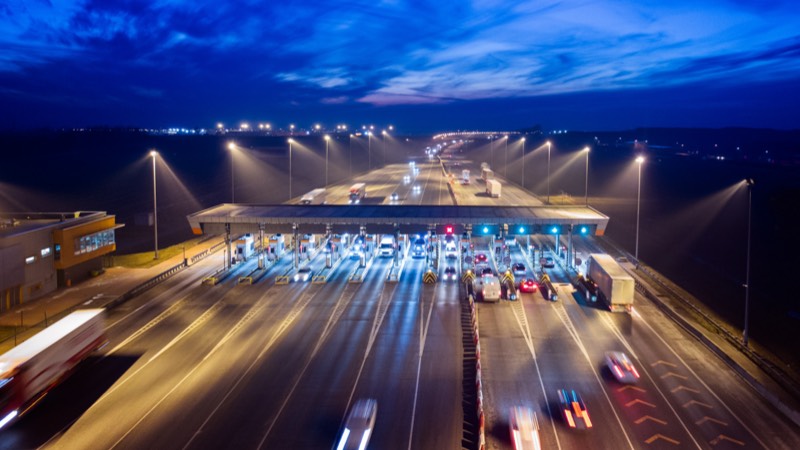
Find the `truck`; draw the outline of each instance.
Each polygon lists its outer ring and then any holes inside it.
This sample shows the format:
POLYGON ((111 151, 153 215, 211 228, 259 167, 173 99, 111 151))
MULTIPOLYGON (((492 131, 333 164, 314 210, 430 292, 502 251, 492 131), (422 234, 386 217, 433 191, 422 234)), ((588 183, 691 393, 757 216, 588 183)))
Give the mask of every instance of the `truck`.
POLYGON ((481 178, 485 183, 494 178, 494 176, 493 172, 490 168, 486 167, 482 169, 481 174, 481 178))
POLYGON ((0 355, 0 428, 7 426, 27 412, 52 389, 69 376, 79 363, 107 343, 104 320, 105 309, 84 309, 73 312, 2 355, 0 355))
POLYGON ((631 312, 634 298, 635 280, 608 254, 590 254, 587 263, 587 282, 596 286, 596 292, 597 298, 606 303, 612 312, 631 312))
POLYGON ((470 184, 470 170, 466 169, 462 169, 461 183, 464 184, 470 184))
POLYGON ((389 235, 382 236, 378 246, 379 256, 384 257, 392 257, 395 253, 396 245, 394 236, 389 235))
POLYGON ((502 186, 500 182, 496 180, 491 179, 486 181, 486 195, 495 198, 499 198, 501 195, 501 190, 502 186))
POLYGON ((366 187, 365 183, 357 183, 352 185, 349 191, 348 204, 359 204, 366 196, 366 187))
POLYGON ((317 188, 305 194, 301 197, 300 204, 305 205, 320 205, 326 203, 326 189, 322 188, 317 188))

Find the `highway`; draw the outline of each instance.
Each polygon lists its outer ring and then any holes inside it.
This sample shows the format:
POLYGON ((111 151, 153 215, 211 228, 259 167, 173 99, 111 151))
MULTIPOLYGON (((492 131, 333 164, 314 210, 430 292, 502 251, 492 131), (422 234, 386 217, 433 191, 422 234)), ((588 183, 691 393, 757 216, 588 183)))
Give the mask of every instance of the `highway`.
MULTIPOLYGON (((346 256, 321 285, 309 282, 275 283, 276 276, 292 271, 289 253, 256 277, 252 285, 237 284, 237 279, 256 269, 255 259, 234 266, 232 273, 216 286, 201 285, 201 280, 223 266, 222 254, 215 254, 111 312, 108 323, 109 345, 18 423, 0 433, 0 449, 34 448, 93 449, 305 449, 332 448, 351 404, 358 398, 377 398, 378 412, 370 449, 474 449, 464 438, 462 312, 464 292, 456 280, 422 284, 425 259, 404 258, 398 283, 385 281, 393 259, 375 257, 361 283, 348 282, 359 261, 346 256)), ((521 294, 519 300, 477 304, 479 322, 487 449, 510 448, 507 411, 516 404, 529 405, 539 417, 544 448, 660 449, 665 448, 737 449, 742 448, 800 448, 800 432, 743 381, 730 368, 638 294, 633 314, 613 314, 564 290, 556 302, 546 301, 539 293, 521 294), (580 390, 595 426, 583 432, 568 429, 561 417, 555 393, 561 387, 580 390), (635 386, 619 385, 603 365, 603 353, 609 350, 626 351, 643 376, 635 386)), ((454 204, 439 163, 417 159, 418 175, 407 165, 392 165, 354 178, 367 184, 366 203, 390 203, 390 194, 397 191, 400 204, 454 204)), ((505 186, 501 200, 482 196, 473 169, 473 181, 459 197, 467 204, 541 204, 519 188, 505 186)), ((526 238, 510 251, 512 262, 524 262, 531 278, 542 273, 524 257, 526 238)), ((328 187, 328 203, 347 204, 348 184, 328 187)), ((599 251, 593 237, 580 237, 575 244, 580 254, 599 251)), ((551 250, 554 244, 551 236, 532 236, 531 245, 551 250)), ((557 282, 568 282, 568 274, 559 266, 544 270, 557 282)), ((324 254, 318 251, 308 263, 316 274, 324 268, 324 254)), ((476 240, 476 249, 488 249, 487 239, 476 240)), ((439 271, 450 264, 442 258, 439 271)))

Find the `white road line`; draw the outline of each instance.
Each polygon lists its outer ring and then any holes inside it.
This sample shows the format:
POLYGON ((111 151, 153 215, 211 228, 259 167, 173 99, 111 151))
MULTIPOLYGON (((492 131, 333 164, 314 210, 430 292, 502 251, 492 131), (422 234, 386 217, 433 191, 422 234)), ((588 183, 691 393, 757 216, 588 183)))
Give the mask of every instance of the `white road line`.
MULTIPOLYGON (((589 356, 587 351, 578 334, 572 336, 577 341, 582 353, 584 356, 598 385, 600 386, 609 406, 613 413, 619 425, 620 429, 625 437, 631 449, 635 448, 619 416, 607 391, 606 385, 602 382, 597 372, 594 368, 594 364, 589 356)), ((561 314, 557 314, 559 318, 570 331, 570 333, 577 333, 577 332, 563 304, 559 304, 564 309, 565 317, 562 317, 561 314), (569 322, 569 326, 567 326, 567 322, 569 322)))
POLYGON ((656 332, 652 326, 639 314, 634 309, 634 313, 639 320, 646 325, 646 326, 663 344, 686 368, 708 391, 739 423, 743 428, 747 430, 754 439, 765 449, 769 448, 733 411, 702 379, 676 351, 664 340, 660 334, 656 332))
MULTIPOLYGON (((560 440, 559 440, 554 418, 555 416, 550 406, 550 402, 547 395, 537 357, 528 320, 523 305, 522 310, 525 325, 527 329, 522 329, 523 325, 523 320, 515 315, 515 317, 521 329, 522 333, 526 338, 526 343, 532 356, 535 366, 540 385, 544 398, 556 442, 557 448, 561 450, 560 440)), ((522 305, 522 299, 520 298, 520 305, 522 305)))
POLYGON ((428 313, 427 319, 424 318, 423 303, 423 295, 421 294, 419 299, 420 307, 420 339, 418 360, 418 364, 415 387, 414 399, 412 409, 411 421, 409 435, 409 440, 408 449, 411 450, 412 446, 414 425, 415 421, 416 410, 420 380, 422 360, 426 338, 427 336, 432 312, 436 297, 436 292, 435 289, 428 313), (425 321, 423 326, 423 320, 425 321))

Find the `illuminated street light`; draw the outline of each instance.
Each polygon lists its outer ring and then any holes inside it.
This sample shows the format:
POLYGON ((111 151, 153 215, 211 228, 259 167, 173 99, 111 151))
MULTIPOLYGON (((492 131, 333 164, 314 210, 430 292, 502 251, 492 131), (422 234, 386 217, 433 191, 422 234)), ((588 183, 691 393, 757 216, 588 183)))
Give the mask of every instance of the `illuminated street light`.
POLYGON ((522 177, 521 182, 523 190, 525 189, 525 182, 524 184, 525 176, 525 144, 526 140, 523 136, 523 138, 521 138, 522 146, 522 177))
POLYGON ((319 131, 321 129, 321 125, 319 124, 315 124, 314 128, 315 128, 316 131, 319 131))
POLYGON ((382 130, 382 161, 385 166, 386 141, 386 137, 388 133, 384 130, 382 130))
POLYGON ((236 146, 234 142, 231 142, 228 144, 228 148, 230 152, 231 158, 231 203, 235 203, 234 186, 234 167, 233 150, 234 152, 236 146))
POLYGON ((290 134, 293 134, 295 126, 294 124, 290 124, 290 134))
POLYGON ((155 150, 151 150, 150 155, 152 159, 153 175, 153 191, 154 213, 154 259, 159 259, 158 251, 157 214, 157 201, 156 178, 156 159, 159 153, 155 150))
POLYGON ((634 256, 638 265, 639 232, 640 214, 641 183, 641 171, 642 165, 645 160, 644 156, 638 156, 635 161, 638 163, 638 178, 637 201, 637 210, 636 229, 635 252, 634 256))
POLYGON ((393 125, 389 125, 388 127, 390 131, 393 131, 394 129, 393 125))
POLYGON ((290 138, 288 139, 289 147, 289 182, 290 180, 289 187, 289 200, 293 199, 292 198, 292 144, 296 142, 292 139, 290 138))
POLYGON ((352 140, 354 136, 353 133, 349 134, 349 143, 348 141, 349 147, 349 161, 348 178, 352 177, 352 140))
POLYGON ((583 151, 586 153, 586 157, 585 184, 585 203, 588 207, 588 177, 589 163, 589 159, 590 147, 586 146, 583 151))
POLYGON ((221 129, 223 128, 223 124, 221 123, 217 123, 216 125, 217 129, 221 129))
POLYGON ((325 134, 324 138, 326 146, 325 161, 325 186, 327 189, 328 183, 328 162, 329 146, 330 136, 325 134))
POLYGON ((550 204, 550 169, 551 149, 551 145, 550 140, 546 142, 548 149, 547 174, 547 203, 550 204))
POLYGON ((249 124, 245 122, 240 125, 240 129, 246 130, 249 129, 249 124))
POLYGON ((371 170, 371 137, 372 133, 368 130, 366 133, 368 137, 368 170, 371 170))
POLYGON ((745 312, 743 338, 743 344, 746 348, 749 344, 749 312, 750 272, 751 237, 751 222, 752 200, 752 189, 755 183, 752 178, 745 179, 748 189, 748 215, 747 238, 746 274, 745 286, 745 312))

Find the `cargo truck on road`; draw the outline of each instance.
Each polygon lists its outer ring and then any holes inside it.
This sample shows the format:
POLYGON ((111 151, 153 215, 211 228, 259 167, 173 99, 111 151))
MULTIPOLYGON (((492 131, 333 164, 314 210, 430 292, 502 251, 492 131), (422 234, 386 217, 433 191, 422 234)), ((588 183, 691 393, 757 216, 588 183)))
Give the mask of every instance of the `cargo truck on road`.
POLYGON ((501 195, 501 190, 502 186, 500 182, 496 180, 490 180, 492 179, 486 181, 486 194, 491 197, 495 198, 499 198, 501 195))
POLYGON ((106 344, 104 317, 104 309, 77 310, 0 356, 0 428, 5 427, 24 414, 52 389, 69 376, 78 364, 92 353, 106 344))
POLYGON ((322 188, 317 188, 303 195, 300 201, 300 204, 305 205, 317 205, 326 204, 326 189, 322 188))
MULTIPOLYGON (((608 254, 590 254, 587 264, 587 282, 596 287, 595 291, 598 298, 606 303, 612 312, 631 312, 634 298, 635 280, 608 254)), ((591 293, 586 293, 588 298, 591 293)))

